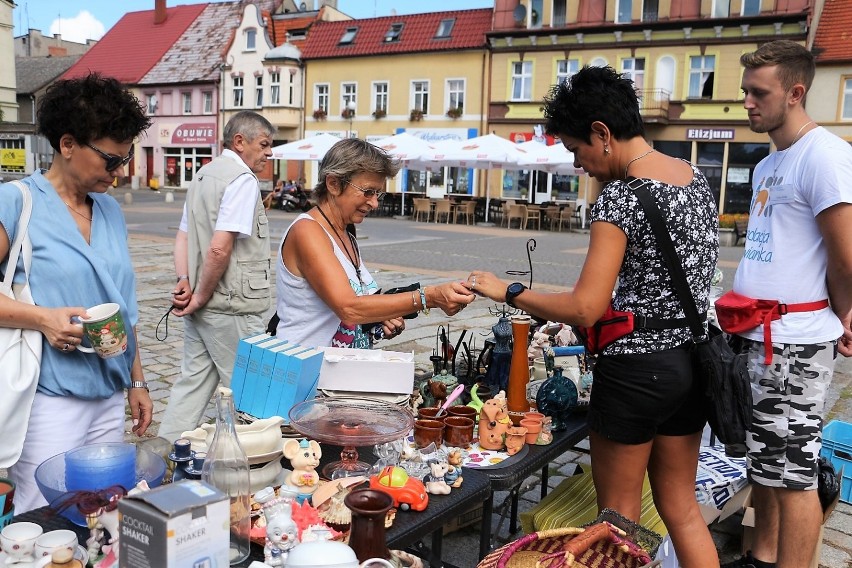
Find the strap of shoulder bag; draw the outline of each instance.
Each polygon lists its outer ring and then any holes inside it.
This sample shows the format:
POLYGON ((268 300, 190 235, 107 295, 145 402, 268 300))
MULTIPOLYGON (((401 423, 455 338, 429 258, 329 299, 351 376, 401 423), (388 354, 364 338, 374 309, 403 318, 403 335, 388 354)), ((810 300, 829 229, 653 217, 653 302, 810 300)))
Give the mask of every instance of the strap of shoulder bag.
POLYGON ((12 183, 20 189, 23 199, 23 204, 15 239, 9 250, 9 257, 6 271, 3 281, 3 285, 4 289, 11 289, 16 268, 19 256, 23 248, 24 266, 25 275, 28 275, 30 269, 32 257, 32 251, 30 241, 25 241, 32 210, 32 202, 30 190, 25 184, 19 181, 13 181, 12 183))
POLYGON ((659 208, 656 203, 648 188, 650 181, 632 177, 627 183, 628 187, 633 190, 644 210, 656 238, 659 247, 668 268, 672 282, 682 305, 695 343, 707 340, 707 333, 701 321, 694 298, 689 287, 683 268, 659 208))

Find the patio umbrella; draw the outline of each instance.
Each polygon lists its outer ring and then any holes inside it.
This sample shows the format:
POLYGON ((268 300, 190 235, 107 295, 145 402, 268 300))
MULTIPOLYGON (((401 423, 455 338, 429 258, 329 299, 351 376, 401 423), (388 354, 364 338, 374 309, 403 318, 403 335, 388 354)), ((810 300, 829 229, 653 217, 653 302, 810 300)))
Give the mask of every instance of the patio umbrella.
MULTIPOLYGON (((387 153, 400 161, 404 167, 409 168, 409 164, 414 160, 416 160, 426 153, 434 149, 434 146, 421 139, 406 132, 402 132, 397 134, 371 142, 376 146, 386 151, 387 153)), ((400 214, 404 216, 405 206, 405 190, 401 191, 401 209, 400 214)))
POLYGON ((273 147, 272 152, 272 159, 299 160, 307 160, 320 161, 331 147, 342 139, 342 138, 329 134, 321 133, 321 134, 281 145, 273 147))
POLYGON ((579 175, 584 173, 583 169, 574 167, 574 155, 565 148, 561 143, 548 146, 534 141, 522 143, 521 148, 527 149, 527 154, 518 162, 526 169, 532 169, 544 171, 553 174, 574 174, 579 175))
MULTIPOLYGON (((427 164, 439 164, 445 166, 486 169, 520 169, 520 160, 528 153, 522 147, 506 139, 494 134, 488 134, 482 136, 462 141, 457 147, 447 146, 442 143, 436 145, 437 150, 428 154, 421 160, 427 164)), ((488 221, 490 201, 490 181, 486 176, 486 201, 485 220, 488 221)))

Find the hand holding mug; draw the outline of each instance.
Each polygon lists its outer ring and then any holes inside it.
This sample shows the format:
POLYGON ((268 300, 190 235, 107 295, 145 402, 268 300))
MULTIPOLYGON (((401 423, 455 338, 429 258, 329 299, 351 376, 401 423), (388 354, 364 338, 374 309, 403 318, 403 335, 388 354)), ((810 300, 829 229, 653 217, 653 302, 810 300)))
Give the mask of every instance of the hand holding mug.
POLYGON ((110 358, 122 355, 127 350, 127 334, 126 329, 119 305, 115 303, 106 303, 89 308, 85 317, 79 318, 82 326, 84 335, 92 347, 86 347, 80 344, 75 349, 87 353, 95 353, 102 358, 110 358))

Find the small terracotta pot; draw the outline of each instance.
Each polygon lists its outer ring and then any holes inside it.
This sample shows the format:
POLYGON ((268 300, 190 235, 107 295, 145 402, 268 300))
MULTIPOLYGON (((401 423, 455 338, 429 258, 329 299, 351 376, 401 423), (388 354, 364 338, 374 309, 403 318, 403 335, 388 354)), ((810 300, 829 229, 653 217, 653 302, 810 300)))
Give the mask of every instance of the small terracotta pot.
POLYGON ((423 407, 418 409, 418 413, 417 418, 427 420, 442 420, 446 415, 446 413, 439 418, 435 418, 437 414, 440 409, 439 407, 423 407))
POLYGON ((454 447, 465 448, 469 447, 473 439, 474 422, 471 418, 460 416, 449 416, 444 419, 445 430, 444 431, 444 440, 447 446, 454 447))
POLYGON ((440 447, 443 442, 444 423, 440 420, 422 419, 417 419, 414 425, 414 437, 415 445, 418 449, 426 447, 431 443, 434 443, 436 447, 440 447))
POLYGON ((539 412, 532 411, 524 413, 524 419, 533 420, 543 423, 545 415, 539 412))
POLYGON ((460 416, 468 418, 475 421, 478 419, 478 413, 476 409, 472 407, 464 405, 455 405, 457 406, 452 406, 447 409, 448 415, 453 416, 460 416))
POLYGON ((526 428, 527 431, 525 439, 528 444, 535 444, 542 427, 542 423, 536 420, 532 419, 523 419, 520 423, 520 427, 526 428))
POLYGON ((510 427, 506 432, 506 450, 509 455, 513 455, 519 452, 523 447, 525 443, 525 437, 527 433, 527 429, 523 427, 510 427))

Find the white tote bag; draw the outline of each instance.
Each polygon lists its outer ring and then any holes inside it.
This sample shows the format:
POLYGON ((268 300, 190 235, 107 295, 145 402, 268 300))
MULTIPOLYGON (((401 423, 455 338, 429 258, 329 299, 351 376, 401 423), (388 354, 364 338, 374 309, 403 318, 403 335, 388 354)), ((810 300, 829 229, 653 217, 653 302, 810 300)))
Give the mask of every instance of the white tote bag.
MULTIPOLYGON (((22 451, 33 401, 39 377, 42 348, 42 335, 39 331, 0 327, 0 441, 0 468, 7 468, 16 463, 22 451)), ((23 196, 23 206, 15 240, 9 250, 9 259, 0 292, 13 300, 34 304, 29 286, 28 277, 32 261, 32 247, 27 231, 32 209, 31 195, 28 187, 21 182, 12 182, 20 188, 23 196), (22 285, 13 285, 13 278, 19 255, 23 256, 26 280, 22 285)))

